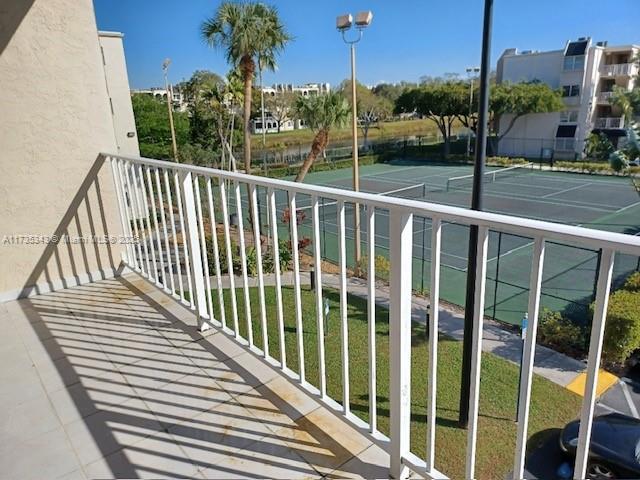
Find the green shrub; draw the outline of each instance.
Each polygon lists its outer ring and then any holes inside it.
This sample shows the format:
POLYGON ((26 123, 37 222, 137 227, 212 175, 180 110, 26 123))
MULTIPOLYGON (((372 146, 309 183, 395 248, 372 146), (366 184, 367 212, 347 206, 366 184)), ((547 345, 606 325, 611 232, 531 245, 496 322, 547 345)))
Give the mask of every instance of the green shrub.
POLYGON ((592 132, 587 138, 585 148, 585 154, 591 159, 604 161, 608 159, 610 154, 614 152, 614 146, 604 133, 597 134, 592 132))
POLYGON ((622 151, 617 151, 610 154, 609 159, 610 168, 616 172, 620 172, 625 169, 629 168, 629 160, 626 154, 622 151))
POLYGON ((640 348, 640 293, 637 291, 630 291, 625 289, 621 289, 610 295, 609 300, 605 330, 605 336, 603 346, 603 356, 607 361, 617 363, 622 363, 636 350, 640 348))
MULTIPOLYGON (((385 256, 381 255, 376 255, 374 261, 376 277, 388 280, 390 272, 390 262, 385 256)), ((359 268, 362 278, 366 278, 368 269, 368 257, 365 255, 363 255, 360 260, 359 264, 359 268)))
POLYGON ((640 272, 635 272, 628 277, 625 282, 623 289, 632 292, 640 292, 640 272))
POLYGON ((570 320, 562 316, 560 312, 544 309, 540 318, 540 322, 538 330, 538 338, 540 342, 558 351, 565 352, 580 351, 584 349, 585 341, 585 334, 584 329, 570 320))
MULTIPOLYGON (((292 259, 292 252, 288 241, 284 240, 279 240, 279 260, 280 268, 281 272, 288 271, 290 263, 292 259)), ((264 273, 271 273, 275 272, 274 263, 274 259, 272 249, 269 249, 263 256, 263 269, 264 273)))

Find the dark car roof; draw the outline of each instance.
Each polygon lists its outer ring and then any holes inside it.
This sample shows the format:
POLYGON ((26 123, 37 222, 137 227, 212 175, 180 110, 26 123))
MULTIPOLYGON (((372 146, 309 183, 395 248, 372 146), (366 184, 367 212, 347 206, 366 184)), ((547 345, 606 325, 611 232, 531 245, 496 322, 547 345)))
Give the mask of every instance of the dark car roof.
POLYGON ((594 418, 592 429, 592 449, 595 444, 605 449, 616 453, 637 461, 637 446, 640 441, 640 420, 618 413, 612 413, 594 418))

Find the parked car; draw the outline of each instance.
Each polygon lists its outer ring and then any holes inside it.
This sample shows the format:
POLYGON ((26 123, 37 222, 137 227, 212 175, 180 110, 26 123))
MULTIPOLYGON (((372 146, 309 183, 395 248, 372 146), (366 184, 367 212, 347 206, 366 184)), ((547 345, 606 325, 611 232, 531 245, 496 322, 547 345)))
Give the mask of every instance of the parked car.
MULTIPOLYGON (((618 413, 612 413, 593 418, 593 422, 587 474, 588 478, 597 479, 611 479, 640 478, 640 420, 618 413)), ((565 426, 560 435, 560 447, 568 456, 575 457, 578 440, 579 420, 575 420, 565 426)))

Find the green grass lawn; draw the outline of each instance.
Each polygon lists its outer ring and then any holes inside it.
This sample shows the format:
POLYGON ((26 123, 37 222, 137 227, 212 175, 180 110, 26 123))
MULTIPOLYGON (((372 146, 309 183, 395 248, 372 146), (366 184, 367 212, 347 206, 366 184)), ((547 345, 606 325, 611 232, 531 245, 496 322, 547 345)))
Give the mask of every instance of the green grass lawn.
MULTIPOLYGON (((371 128, 369 132, 369 139, 385 137, 392 138, 407 135, 436 136, 438 132, 438 129, 434 122, 427 119, 411 119, 409 120, 403 120, 383 122, 379 126, 371 128)), ((311 144, 315 133, 309 129, 301 129, 297 130, 267 134, 265 144, 267 148, 279 148, 301 144, 304 145, 311 144)), ((332 130, 330 134, 330 140, 332 142, 350 139, 352 135, 350 126, 344 128, 332 130)), ((262 148, 262 135, 253 135, 252 149, 258 149, 262 148)), ((453 127, 461 126, 457 120, 453 127)), ((363 133, 359 131, 360 137, 363 133)))
MULTIPOLYGON (((480 413, 477 458, 477 478, 503 478, 512 469, 516 434, 515 416, 518 381, 518 367, 492 354, 482 353, 480 413)), ((436 468, 453 478, 463 478, 467 431, 457 427, 462 343, 441 335, 439 339, 439 351, 436 444, 436 468)), ((366 300, 353 296, 348 297, 349 341, 350 405, 353 412, 368 422, 368 380, 367 313, 366 300)), ((575 417, 579 410, 580 398, 567 390, 539 376, 534 377, 529 429, 529 436, 536 435, 536 442, 575 417)), ((412 383, 411 450, 422 458, 425 454, 426 428, 427 349, 428 343, 423 325, 414 324, 412 331, 412 383)), ((379 306, 376 311, 377 383, 378 428, 386 435, 389 431, 389 385, 388 310, 379 306)), ((326 369, 328 394, 337 401, 342 399, 339 293, 325 288, 323 292, 330 305, 328 332, 325 338, 326 369)), ((317 331, 314 292, 303 286, 302 302, 306 379, 318 387, 317 331)), ((298 372, 298 362, 293 287, 284 287, 285 345, 288 367, 298 372)), ((275 287, 267 287, 265 291, 267 309, 269 352, 275 358, 280 359, 276 309, 275 287)), ((262 348, 262 335, 259 317, 258 291, 254 287, 250 291, 255 345, 262 348)), ((240 332, 246 339, 247 331, 242 288, 237 290, 240 332)), ((230 290, 224 290, 227 325, 232 328, 231 317, 230 290)), ((216 291, 212 294, 216 315, 219 311, 216 291)))

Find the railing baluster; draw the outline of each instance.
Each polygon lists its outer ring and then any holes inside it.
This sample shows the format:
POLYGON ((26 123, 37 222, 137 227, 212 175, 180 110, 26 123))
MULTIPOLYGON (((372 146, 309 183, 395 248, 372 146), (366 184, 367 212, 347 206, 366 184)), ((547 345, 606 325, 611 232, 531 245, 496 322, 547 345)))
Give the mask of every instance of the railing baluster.
POLYGON ((173 267, 171 259, 171 252, 169 242, 163 198, 163 194, 160 179, 159 169, 157 167, 154 172, 156 188, 158 195, 158 204, 160 212, 162 228, 164 240, 164 252, 163 257, 166 257, 167 265, 163 272, 163 276, 168 277, 170 283, 164 285, 166 290, 170 290, 172 294, 175 292, 175 285, 173 271, 173 267))
MULTIPOLYGON (((169 172, 164 169, 164 177, 165 189, 167 196, 172 235, 174 255, 177 268, 178 290, 177 294, 182 301, 185 301, 182 273, 182 268, 177 239, 177 229, 173 207, 171 190, 169 176, 169 172)), ((180 194, 176 191, 178 195, 180 194)))
POLYGON ((277 217, 275 193, 273 189, 268 189, 268 195, 269 213, 271 221, 272 242, 274 267, 275 273, 277 318, 279 334, 280 359, 282 368, 286 369, 286 356, 285 341, 283 307, 281 276, 279 248, 279 241, 277 217))
POLYGON ((126 203, 126 197, 124 194, 124 187, 122 182, 122 178, 119 165, 121 160, 111 157, 110 159, 116 192, 120 212, 120 216, 122 225, 123 235, 128 238, 125 245, 126 251, 126 262, 130 267, 135 265, 135 256, 132 252, 132 243, 131 245, 132 236, 130 229, 130 221, 128 217, 128 211, 126 203))
POLYGON ((289 194, 290 229, 293 264, 295 308, 296 327, 300 382, 305 383, 305 357, 304 352, 303 329, 301 299, 300 276, 298 239, 297 224, 297 218, 296 195, 294 191, 289 194))
POLYGON ((153 276, 151 277, 156 284, 159 282, 157 278, 158 274, 153 235, 151 224, 148 197, 145 185, 145 176, 144 174, 145 166, 141 165, 139 167, 140 184, 145 214, 145 224, 148 237, 149 248, 151 251, 151 257, 152 261, 150 263, 153 267, 153 276))
POLYGON ((346 234, 345 211, 345 205, 344 201, 338 201, 337 205, 338 227, 339 253, 339 277, 341 333, 342 374, 343 396, 343 412, 346 416, 350 411, 349 367, 348 342, 348 322, 346 274, 346 234))
POLYGON ((474 327, 472 342, 471 373, 471 380, 469 400, 469 421, 467 447, 466 470, 466 478, 471 479, 475 478, 475 461, 477 440, 479 402, 480 376, 482 345, 486 275, 486 266, 488 243, 488 228, 482 225, 478 230, 478 240, 476 252, 477 259, 473 323, 474 327))
POLYGON ((376 323, 375 262, 375 207, 369 205, 367 208, 367 220, 368 256, 367 260, 368 266, 367 273, 368 309, 368 351, 369 373, 369 429, 372 434, 377 431, 377 376, 376 353, 376 323))
POLYGON ((529 290, 528 311, 528 323, 521 368, 521 379, 518 404, 519 406, 518 415, 516 449, 514 467, 514 479, 522 479, 524 474, 526 448, 531 389, 533 374, 540 298, 542 277, 544 265, 545 242, 542 237, 535 238, 529 290))
POLYGON ((263 352, 265 357, 269 356, 268 334, 267 330, 266 307, 263 273, 260 226, 260 222, 257 199, 257 189, 255 185, 251 183, 250 187, 250 201, 252 205, 253 217, 254 237, 254 241, 256 252, 256 256, 258 283, 259 302, 263 345, 263 352))
POLYGON ((405 455, 409 453, 410 443, 409 433, 411 398, 410 392, 411 366, 411 306, 412 282, 413 215, 404 211, 389 211, 390 259, 391 268, 390 277, 389 341, 390 359, 390 387, 389 391, 390 401, 390 473, 393 478, 399 479, 407 477, 407 469, 403 462, 405 455))
POLYGON ((322 290, 322 269, 320 243, 319 210, 319 200, 317 196, 312 196, 312 217, 313 239, 314 272, 315 278, 315 295, 316 307, 317 329, 318 355, 319 382, 320 394, 324 399, 326 395, 325 349, 324 342, 324 314, 322 290))
POLYGON ((225 180, 220 180, 219 192, 221 203, 223 222, 228 272, 230 293, 232 308, 232 318, 235 338, 240 338, 238 313, 235 282, 235 274, 233 268, 233 262, 231 244, 228 209, 227 202, 225 180))
POLYGON ((128 161, 124 165, 124 174, 129 198, 130 208, 134 232, 136 239, 137 254, 135 264, 138 271, 144 274, 142 250, 141 249, 141 237, 138 228, 138 211, 135 192, 131 184, 131 178, 130 169, 134 168, 128 161))
POLYGON ((246 245, 244 233, 242 203, 240 185, 238 181, 234 181, 234 185, 238 228, 239 247, 241 260, 241 265, 243 281, 243 288, 245 308, 244 307, 247 327, 247 339, 250 347, 253 347, 253 337, 252 320, 250 299, 248 279, 246 249, 246 245))
POLYGON ((204 275, 205 275, 205 284, 207 304, 208 314, 210 321, 215 320, 212 301, 210 275, 211 275, 209 266, 207 248, 201 202, 200 187, 199 177, 195 174, 193 177, 193 187, 195 191, 196 212, 197 212, 200 246, 202 258, 204 275))
POLYGON ((157 270, 155 251, 153 255, 156 278, 156 282, 166 288, 166 282, 164 266, 164 262, 160 240, 159 225, 158 225, 156 204, 155 200, 155 196, 152 184, 150 171, 150 167, 146 166, 145 171, 147 182, 147 186, 149 193, 151 207, 155 233, 155 241, 152 240, 152 249, 156 241, 158 245, 158 253, 160 266, 162 274, 162 281, 159 280, 157 270))
POLYGON ((197 214, 197 206, 195 205, 194 188, 195 181, 191 172, 181 172, 182 196, 184 203, 186 230, 182 236, 186 236, 185 246, 188 245, 188 250, 191 255, 190 263, 191 276, 193 283, 193 288, 190 295, 191 300, 195 307, 196 314, 198 318, 198 326, 201 331, 211 328, 211 324, 206 321, 211 319, 207 312, 207 306, 205 289, 204 272, 199 236, 197 214))
POLYGON ((147 236, 148 222, 148 209, 143 201, 142 202, 143 195, 141 191, 144 187, 144 181, 142 175, 142 165, 134 165, 132 170, 133 176, 136 201, 140 218, 140 227, 142 238, 142 242, 145 260, 146 270, 146 274, 149 279, 155 278, 151 274, 151 264, 150 260, 147 236))
POLYGON ((189 304, 192 309, 195 309, 194 289, 192 285, 191 264, 189 246, 188 242, 186 240, 187 233, 185 227, 183 204, 181 189, 178 172, 174 172, 174 181, 176 192, 176 199, 178 210, 181 233, 182 233, 182 242, 184 257, 187 280, 187 290, 189 294, 189 304))
POLYGON ((224 294, 222 284, 220 261, 219 256, 217 231, 211 183, 211 178, 207 177, 206 185, 211 226, 213 251, 217 285, 220 311, 220 320, 224 329, 226 326, 226 315, 224 303, 224 294))
POLYGON ((430 291, 430 300, 428 352, 429 360, 427 395, 427 415, 426 462, 427 470, 433 470, 435 459, 435 443, 437 387, 438 339, 439 317, 440 262, 441 258, 441 239, 442 227, 440 218, 432 217, 430 291))
POLYGON ((614 260, 614 250, 606 248, 602 250, 596 293, 596 297, 591 332, 587 370, 586 384, 582 407, 574 473, 574 480, 586 478, 586 473, 593 417, 595 404, 599 370, 610 289, 614 260))

